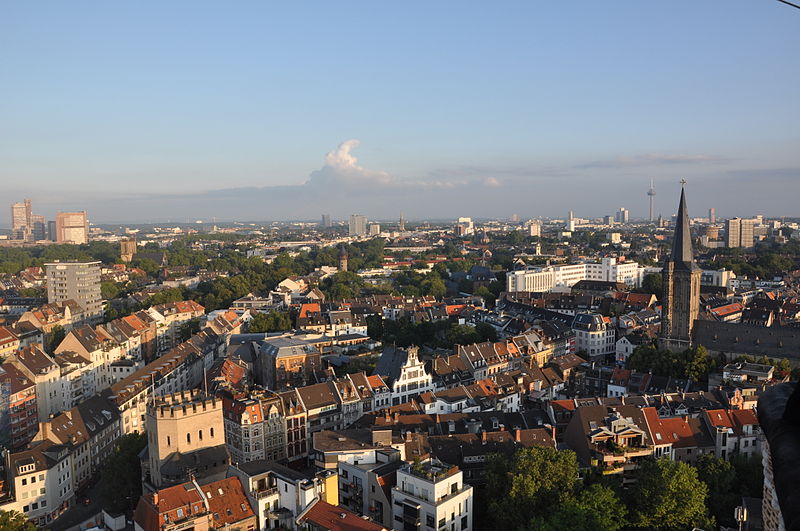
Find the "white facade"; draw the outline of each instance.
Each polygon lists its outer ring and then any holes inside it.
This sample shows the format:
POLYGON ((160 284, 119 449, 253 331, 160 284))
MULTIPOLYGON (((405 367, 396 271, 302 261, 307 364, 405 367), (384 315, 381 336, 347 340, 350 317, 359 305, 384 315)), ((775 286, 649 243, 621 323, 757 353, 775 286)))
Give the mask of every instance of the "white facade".
POLYGON ((415 465, 407 465, 397 471, 397 485, 392 489, 393 525, 394 530, 407 529, 406 525, 423 529, 446 529, 454 531, 465 531, 472 530, 473 495, 472 487, 463 483, 463 473, 456 467, 451 467, 435 460, 428 460, 415 465))
POLYGON ((557 265, 512 272, 507 275, 508 292, 541 292, 550 291, 557 287, 570 287, 582 280, 591 280, 624 283, 632 287, 640 287, 645 274, 645 268, 634 262, 617 262, 617 258, 603 258, 600 263, 588 263, 557 265))

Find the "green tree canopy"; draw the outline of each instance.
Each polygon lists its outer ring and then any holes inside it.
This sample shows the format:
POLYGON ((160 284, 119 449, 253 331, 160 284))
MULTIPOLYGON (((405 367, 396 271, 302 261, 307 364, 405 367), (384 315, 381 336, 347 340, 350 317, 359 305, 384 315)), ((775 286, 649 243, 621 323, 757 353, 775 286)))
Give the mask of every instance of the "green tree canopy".
POLYGON ((518 450, 511 459, 498 455, 489 456, 487 464, 487 491, 490 495, 488 503, 488 509, 491 520, 495 523, 497 528, 524 529, 536 518, 551 511, 555 505, 571 500, 575 489, 578 476, 578 466, 576 456, 573 451, 561 451, 547 447, 534 447, 518 450))
POLYGON ((288 312, 276 311, 271 311, 267 313, 256 313, 248 324, 248 331, 254 333, 275 332, 289 330, 293 328, 292 318, 288 312))
POLYGON ((634 527, 656 530, 686 530, 694 527, 707 528, 712 522, 705 504, 708 491, 707 485, 698 478, 697 470, 688 464, 667 459, 643 460, 636 472, 636 483, 627 491, 628 505, 631 512, 630 523, 634 527))
POLYGON ((35 525, 29 521, 22 513, 15 511, 6 511, 0 510, 0 530, 7 531, 36 531, 37 529, 35 525))
POLYGON ((101 496, 103 507, 111 512, 119 513, 133 509, 142 493, 141 482, 141 474, 139 454, 147 444, 147 438, 145 434, 135 433, 121 436, 117 439, 114 452, 107 460, 101 471, 101 496))

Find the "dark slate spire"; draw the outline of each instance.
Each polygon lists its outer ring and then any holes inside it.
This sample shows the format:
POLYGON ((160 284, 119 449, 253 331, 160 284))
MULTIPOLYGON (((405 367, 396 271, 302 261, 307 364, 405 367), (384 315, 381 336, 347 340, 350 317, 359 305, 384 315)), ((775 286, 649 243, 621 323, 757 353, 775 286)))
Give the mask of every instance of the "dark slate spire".
POLYGON ((696 267, 694 263, 689 217, 685 199, 685 191, 683 187, 686 181, 682 181, 682 187, 679 207, 677 215, 672 250, 670 257, 670 261, 675 262, 677 267, 682 264, 689 269, 696 267))

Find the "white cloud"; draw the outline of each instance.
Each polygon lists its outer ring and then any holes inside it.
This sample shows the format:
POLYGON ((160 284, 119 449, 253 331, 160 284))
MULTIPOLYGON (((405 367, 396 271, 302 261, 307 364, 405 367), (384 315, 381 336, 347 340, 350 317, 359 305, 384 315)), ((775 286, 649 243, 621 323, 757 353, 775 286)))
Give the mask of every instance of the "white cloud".
POLYGON ((501 185, 500 181, 497 178, 493 177, 488 177, 483 180, 483 182, 484 186, 491 187, 500 187, 501 185))
POLYGON ((394 184, 394 179, 387 172, 370 170, 358 165, 358 160, 351 151, 360 145, 360 140, 351 139, 341 143, 336 149, 327 153, 325 157, 325 164, 322 168, 311 173, 305 185, 322 186, 387 186, 394 184))

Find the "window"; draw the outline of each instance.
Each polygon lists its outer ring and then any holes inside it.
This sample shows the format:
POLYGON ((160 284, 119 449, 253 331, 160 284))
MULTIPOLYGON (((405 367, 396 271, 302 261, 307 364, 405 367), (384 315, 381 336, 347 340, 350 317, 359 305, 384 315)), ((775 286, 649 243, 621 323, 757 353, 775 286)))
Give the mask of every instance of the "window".
POLYGON ((463 531, 467 530, 468 526, 468 516, 464 516, 461 520, 461 530, 463 531))
POLYGON ((203 435, 202 430, 199 430, 198 433, 198 437, 201 442, 203 439, 203 435))
POLYGON ((435 526, 435 520, 433 515, 428 514, 426 517, 426 525, 429 527, 434 528, 435 526))
POLYGON ((214 429, 212 426, 210 429, 210 435, 213 439, 214 435, 214 429))
POLYGON ((23 478, 22 480, 22 484, 23 486, 27 485, 27 478, 23 478))
POLYGON ((187 443, 191 443, 191 438, 190 433, 187 433, 186 436, 187 443))
POLYGON ((171 446, 171 440, 170 436, 167 436, 167 445, 168 447, 171 446))

